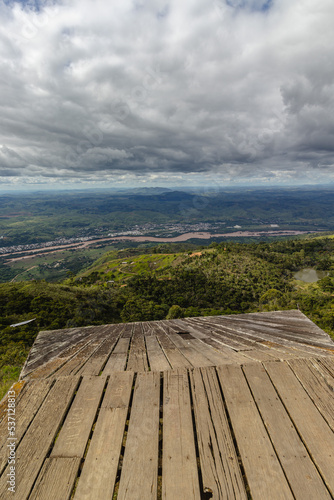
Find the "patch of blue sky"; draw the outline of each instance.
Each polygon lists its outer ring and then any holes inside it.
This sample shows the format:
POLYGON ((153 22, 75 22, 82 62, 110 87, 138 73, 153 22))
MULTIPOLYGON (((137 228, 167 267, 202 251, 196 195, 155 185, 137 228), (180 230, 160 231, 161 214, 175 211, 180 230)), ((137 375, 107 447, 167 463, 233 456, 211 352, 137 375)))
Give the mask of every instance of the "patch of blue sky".
POLYGON ((169 5, 166 4, 163 9, 160 10, 157 14, 157 18, 159 19, 167 17, 169 12, 169 5))
POLYGON ((273 4, 273 0, 226 0, 226 4, 236 9, 246 9, 255 12, 265 12, 269 11, 273 4))
POLYGON ((4 0, 5 5, 14 6, 15 4, 19 4, 23 6, 24 8, 32 10, 36 12, 38 12, 42 11, 44 7, 48 6, 48 7, 58 4, 57 0, 51 1, 53 2, 42 0, 4 0))
POLYGON ((19 4, 25 7, 35 11, 40 11, 40 10, 42 6, 40 1, 36 0, 4 0, 4 3, 7 5, 14 6, 15 4, 19 4))
POLYGON ((265 12, 266 11, 270 10, 270 8, 271 8, 273 4, 273 0, 268 0, 264 2, 260 10, 265 12))

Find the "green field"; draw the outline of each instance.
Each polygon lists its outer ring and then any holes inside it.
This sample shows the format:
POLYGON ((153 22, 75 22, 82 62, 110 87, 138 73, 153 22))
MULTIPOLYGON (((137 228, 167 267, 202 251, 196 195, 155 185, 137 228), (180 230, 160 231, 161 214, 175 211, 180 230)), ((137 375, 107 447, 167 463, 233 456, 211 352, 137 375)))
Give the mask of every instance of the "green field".
MULTIPOLYGON (((45 280, 51 282, 59 282, 65 279, 70 275, 75 274, 87 268, 107 251, 113 249, 115 245, 101 245, 82 249, 71 249, 53 252, 46 252, 42 255, 32 255, 19 260, 15 260, 12 262, 8 259, 2 258, 2 275, 0 278, 0 282, 13 282, 33 280, 45 280)), ((13 258, 18 257, 13 254, 13 258)))
POLYGON ((142 276, 151 273, 158 273, 160 277, 169 276, 169 266, 175 266, 180 259, 179 254, 150 254, 135 256, 117 258, 117 252, 112 252, 105 255, 86 270, 78 274, 75 281, 80 281, 83 283, 98 279, 99 283, 108 283, 113 282, 117 284, 123 284, 130 278, 136 276, 142 276))

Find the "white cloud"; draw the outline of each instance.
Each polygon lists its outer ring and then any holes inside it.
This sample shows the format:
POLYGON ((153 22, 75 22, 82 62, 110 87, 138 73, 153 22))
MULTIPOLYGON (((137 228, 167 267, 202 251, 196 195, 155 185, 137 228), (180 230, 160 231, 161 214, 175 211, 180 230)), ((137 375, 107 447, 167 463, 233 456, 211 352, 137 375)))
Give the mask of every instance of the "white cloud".
POLYGON ((38 10, 34 3, 0 3, 0 113, 0 177, 38 180, 52 178, 66 181, 69 176, 87 181, 93 173, 97 180, 109 175, 114 179, 142 175, 147 179, 197 175, 204 180, 206 174, 233 181, 243 178, 268 179, 295 178, 321 180, 323 175, 332 176, 334 116, 333 109, 334 81, 332 20, 334 15, 333 1, 247 0, 169 0, 108 2, 100 0, 64 0, 58 4, 40 1, 38 10))

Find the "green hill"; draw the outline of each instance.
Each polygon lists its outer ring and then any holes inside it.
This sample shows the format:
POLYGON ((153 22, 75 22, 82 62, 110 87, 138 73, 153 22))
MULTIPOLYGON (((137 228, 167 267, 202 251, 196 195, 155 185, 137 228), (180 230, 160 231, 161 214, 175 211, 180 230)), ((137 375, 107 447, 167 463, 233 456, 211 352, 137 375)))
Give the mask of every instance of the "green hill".
POLYGON ((3 381, 3 392, 17 376, 38 331, 43 330, 110 323, 155 320, 179 317, 230 314, 298 308, 328 333, 334 334, 334 238, 309 238, 303 239, 245 244, 230 242, 185 250, 179 245, 165 245, 154 248, 141 249, 135 248, 105 253, 88 268, 60 283, 50 283, 43 280, 0 284, 0 375, 3 381), (305 283, 294 278, 295 271, 308 267, 324 273, 324 277, 315 283, 305 283), (14 328, 10 325, 34 318, 34 322, 14 328))

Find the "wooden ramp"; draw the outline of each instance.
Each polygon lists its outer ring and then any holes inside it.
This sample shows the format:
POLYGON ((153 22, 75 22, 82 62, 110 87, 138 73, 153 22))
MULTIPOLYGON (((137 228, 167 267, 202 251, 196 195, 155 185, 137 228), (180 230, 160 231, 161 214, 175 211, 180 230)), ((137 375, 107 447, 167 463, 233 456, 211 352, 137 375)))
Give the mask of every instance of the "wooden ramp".
POLYGON ((8 491, 9 458, 8 437, 8 413, 2 412, 0 424, 0 499, 67 500, 157 500, 250 499, 273 500, 289 499, 318 500, 334 498, 334 344, 328 336, 298 311, 199 318, 95 327, 39 333, 22 373, 22 388, 16 397, 15 462, 15 493, 8 491))

